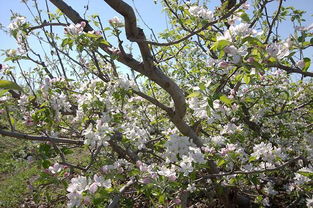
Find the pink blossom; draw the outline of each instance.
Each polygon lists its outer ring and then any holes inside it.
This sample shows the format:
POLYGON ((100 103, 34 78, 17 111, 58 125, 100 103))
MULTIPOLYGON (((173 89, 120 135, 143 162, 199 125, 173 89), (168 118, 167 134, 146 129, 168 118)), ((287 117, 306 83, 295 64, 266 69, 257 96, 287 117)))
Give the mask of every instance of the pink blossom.
POLYGON ((122 27, 123 25, 122 21, 117 17, 116 16, 114 17, 113 18, 109 20, 109 23, 114 27, 122 27))
POLYGON ((181 204, 181 199, 177 198, 176 197, 173 201, 173 203, 174 203, 178 205, 179 204, 181 204))
POLYGON ((256 61, 255 60, 253 57, 249 57, 247 60, 248 63, 252 63, 256 61))
POLYGON ((140 180, 140 182, 144 184, 148 184, 152 182, 152 179, 149 177, 145 177, 140 180))
POLYGON ((218 67, 223 68, 227 68, 229 66, 229 62, 223 61, 221 61, 218 65, 218 67))

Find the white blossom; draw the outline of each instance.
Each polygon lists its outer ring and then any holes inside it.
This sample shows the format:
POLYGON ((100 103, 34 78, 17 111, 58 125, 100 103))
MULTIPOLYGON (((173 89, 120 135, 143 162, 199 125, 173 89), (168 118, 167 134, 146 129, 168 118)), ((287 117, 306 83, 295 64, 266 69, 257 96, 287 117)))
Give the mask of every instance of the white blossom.
POLYGON ((180 171, 184 173, 184 176, 186 176, 193 171, 192 162, 193 161, 192 158, 189 157, 185 155, 182 157, 182 161, 180 163, 180 171))
POLYGON ((169 140, 165 143, 166 151, 166 153, 165 154, 168 162, 174 162, 178 161, 177 154, 180 158, 181 157, 184 155, 188 155, 189 151, 189 147, 191 147, 195 145, 191 142, 189 137, 175 135, 171 135, 169 140))
POLYGON ((69 201, 67 204, 68 207, 70 208, 75 207, 79 207, 82 201, 82 195, 79 193, 75 191, 73 192, 71 192, 66 195, 68 197, 69 201))
POLYGON ((112 187, 111 183, 111 179, 105 180, 104 179, 102 176, 98 176, 96 173, 94 176, 94 182, 89 186, 89 190, 91 193, 95 193, 97 191, 98 187, 112 188, 110 187, 112 187))
POLYGON ((303 69, 305 67, 305 63, 303 59, 301 60, 300 60, 296 63, 296 67, 301 68, 299 69, 303 69))
POLYGON ((205 161, 204 156, 200 149, 201 148, 193 147, 189 147, 190 152, 189 153, 189 157, 192 158, 193 162, 197 163, 202 164, 206 163, 206 159, 205 161))
POLYGON ((59 173, 63 168, 65 166, 58 164, 60 163, 55 163, 54 165, 49 167, 48 170, 53 174, 59 173))
POLYGON ((203 7, 199 6, 191 6, 189 9, 190 14, 197 17, 210 21, 213 21, 214 17, 214 16, 213 12, 203 7))
POLYGON ((162 166, 160 169, 160 170, 157 171, 158 174, 169 178, 174 178, 172 177, 176 178, 176 173, 174 168, 167 168, 166 166, 162 166))
POLYGON ((192 192, 196 191, 196 188, 194 183, 190 184, 188 184, 187 189, 188 191, 192 193, 192 192))
POLYGON ((88 179, 84 176, 79 176, 75 178, 73 178, 72 177, 71 182, 67 189, 67 191, 73 193, 71 192, 76 192, 81 193, 89 188, 89 184, 88 179))
POLYGON ((216 136, 211 137, 211 141, 215 144, 217 145, 221 145, 225 144, 226 138, 220 135, 216 136))
POLYGON ((23 25, 26 23, 26 18, 22 16, 16 16, 11 22, 8 27, 10 31, 12 31, 18 29, 23 25))
POLYGON ((307 208, 313 208, 313 197, 311 198, 307 198, 306 200, 306 204, 307 208))
POLYGON ((208 118, 207 111, 208 102, 205 100, 200 100, 200 99, 196 97, 193 97, 188 100, 189 107, 193 110, 194 110, 194 115, 200 118, 208 118))
POLYGON ((301 31, 309 31, 313 30, 313 22, 312 24, 306 27, 300 26, 295 27, 296 30, 301 31))
POLYGON ((270 56, 277 58, 277 59, 281 59, 289 55, 290 51, 289 53, 289 43, 282 44, 280 43, 272 43, 266 47, 266 50, 270 56))
POLYGON ((250 155, 256 157, 256 159, 262 158, 263 160, 268 162, 271 163, 276 159, 276 157, 284 158, 285 157, 283 153, 282 152, 281 148, 273 147, 271 143, 267 143, 261 142, 260 144, 256 144, 253 148, 254 152, 250 155))

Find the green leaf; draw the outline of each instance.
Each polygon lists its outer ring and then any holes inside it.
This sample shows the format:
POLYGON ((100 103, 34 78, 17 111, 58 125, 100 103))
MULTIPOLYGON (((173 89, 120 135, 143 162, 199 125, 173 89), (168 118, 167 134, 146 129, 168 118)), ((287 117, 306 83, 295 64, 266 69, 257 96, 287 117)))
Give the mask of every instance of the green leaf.
POLYGON ((220 167, 226 163, 226 160, 222 160, 224 159, 220 160, 219 160, 217 164, 218 167, 220 167))
POLYGON ((41 164, 43 168, 49 168, 50 164, 51 165, 50 161, 46 160, 43 160, 41 164))
POLYGON ((252 162, 257 160, 256 156, 252 156, 249 158, 249 162, 252 162))
POLYGON ((0 90, 0 97, 1 97, 10 90, 4 89, 6 90, 0 90))
POLYGON ((307 36, 303 35, 299 37, 298 40, 300 42, 304 42, 306 37, 307 36))
POLYGON ((225 95, 223 95, 219 98, 220 100, 221 101, 226 104, 229 105, 233 102, 225 95))
POLYGON ((70 38, 66 38, 62 41, 61 46, 64 47, 67 45, 69 45, 69 47, 72 47, 74 40, 70 38))
POLYGON ((245 39, 244 37, 242 41, 243 43, 247 42, 252 45, 256 45, 261 46, 262 44, 262 43, 258 38, 252 37, 245 37, 245 39))
POLYGON ((197 91, 195 92, 194 92, 188 95, 187 98, 198 97, 202 94, 201 93, 197 91))
POLYGON ((311 63, 311 62, 310 58, 307 58, 307 57, 303 59, 305 63, 305 65, 303 69, 302 70, 306 72, 309 68, 311 63))
POLYGON ((246 75, 244 75, 243 80, 246 84, 249 84, 251 79, 250 76, 246 75))
POLYGON ((88 37, 93 38, 99 38, 102 36, 100 35, 89 33, 84 34, 88 37))
POLYGON ((219 51, 223 49, 227 46, 231 44, 230 43, 228 40, 220 40, 216 42, 212 45, 211 49, 217 51, 215 50, 219 51))
POLYGON ((250 18, 249 17, 246 13, 242 13, 240 16, 241 18, 244 22, 248 22, 249 23, 250 22, 250 18))
POLYGON ((163 194, 161 194, 158 199, 159 203, 163 204, 165 201, 165 195, 163 194))
POLYGON ((313 173, 311 172, 299 171, 298 173, 304 176, 311 178, 313 178, 313 173))
POLYGON ((99 42, 102 44, 109 46, 110 45, 109 42, 103 39, 99 42))
POLYGON ((268 60, 269 63, 276 63, 277 61, 278 60, 274 57, 270 57, 268 60))
POLYGON ((11 81, 5 80, 0 80, 0 88, 3 89, 14 90, 23 91, 21 87, 15 83, 11 81))
POLYGON ((206 88, 204 84, 202 83, 200 83, 199 86, 200 89, 204 91, 206 88))

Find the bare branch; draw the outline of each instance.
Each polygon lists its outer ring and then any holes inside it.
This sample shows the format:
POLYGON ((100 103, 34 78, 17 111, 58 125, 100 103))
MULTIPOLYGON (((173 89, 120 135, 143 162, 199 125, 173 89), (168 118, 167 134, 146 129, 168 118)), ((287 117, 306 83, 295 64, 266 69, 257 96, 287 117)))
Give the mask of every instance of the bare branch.
POLYGON ((122 195, 129 187, 135 183, 134 179, 132 179, 120 189, 118 194, 114 197, 112 201, 108 206, 108 208, 114 208, 118 207, 118 204, 120 199, 122 195))
POLYGON ((27 33, 29 33, 34 30, 42 28, 48 26, 64 26, 62 27, 68 26, 68 24, 62 23, 51 23, 44 21, 41 25, 30 27, 28 29, 27 33))
POLYGON ((280 12, 282 5, 283 0, 279 0, 279 4, 278 8, 276 12, 276 14, 271 23, 269 26, 269 29, 268 34, 264 43, 267 43, 269 39, 271 34, 272 34, 272 30, 274 25, 277 20, 280 13, 280 12))
POLYGON ((69 144, 82 145, 85 143, 81 140, 72 140, 64 138, 59 138, 43 136, 34 136, 21 133, 7 131, 0 129, 0 134, 4 136, 14 137, 15 138, 29 140, 36 141, 45 142, 49 141, 54 143, 69 144))
POLYGON ((145 94, 139 91, 133 90, 133 92, 143 98, 152 103, 158 107, 165 111, 170 115, 173 114, 173 110, 170 108, 161 103, 157 100, 156 99, 145 94))
POLYGON ((313 72, 304 71, 300 70, 302 69, 294 68, 287 66, 277 63, 278 64, 271 64, 267 66, 270 67, 275 67, 283 70, 287 72, 288 73, 297 73, 303 75, 305 77, 313 77, 313 72))

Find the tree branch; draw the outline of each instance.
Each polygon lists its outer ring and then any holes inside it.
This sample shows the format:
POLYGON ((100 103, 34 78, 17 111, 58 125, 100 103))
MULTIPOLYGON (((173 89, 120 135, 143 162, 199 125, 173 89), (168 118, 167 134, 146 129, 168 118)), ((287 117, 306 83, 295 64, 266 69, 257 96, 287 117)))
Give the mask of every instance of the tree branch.
POLYGON ((157 100, 156 99, 145 94, 139 91, 133 90, 133 92, 143 98, 160 108, 166 112, 170 115, 173 114, 173 110, 170 108, 161 103, 157 100))
POLYGON ((120 189, 118 194, 114 197, 112 201, 108 206, 108 208, 117 208, 118 206, 118 204, 122 194, 133 184, 135 183, 134 179, 132 179, 120 189))
POLYGON ((261 170, 247 171, 235 171, 227 173, 214 174, 210 174, 200 178, 195 181, 198 181, 202 180, 204 179, 220 177, 224 176, 233 175, 246 175, 260 173, 270 172, 279 170, 286 167, 287 166, 301 159, 302 160, 306 163, 306 159, 302 156, 299 156, 295 158, 290 160, 287 162, 277 167, 273 168, 265 169, 261 170))
POLYGON ((81 140, 72 140, 64 138, 59 138, 43 136, 34 136, 21 133, 7 131, 0 129, 0 134, 4 136, 14 137, 15 138, 29 140, 36 141, 45 142, 49 141, 54 143, 69 144, 82 145, 85 143, 81 140))
POLYGON ((297 68, 293 68, 288 66, 283 65, 279 63, 275 64, 270 64, 266 66, 271 67, 275 67, 283 70, 287 72, 288 73, 297 73, 303 75, 304 77, 308 76, 309 77, 313 77, 313 72, 311 72, 303 71, 297 68))

